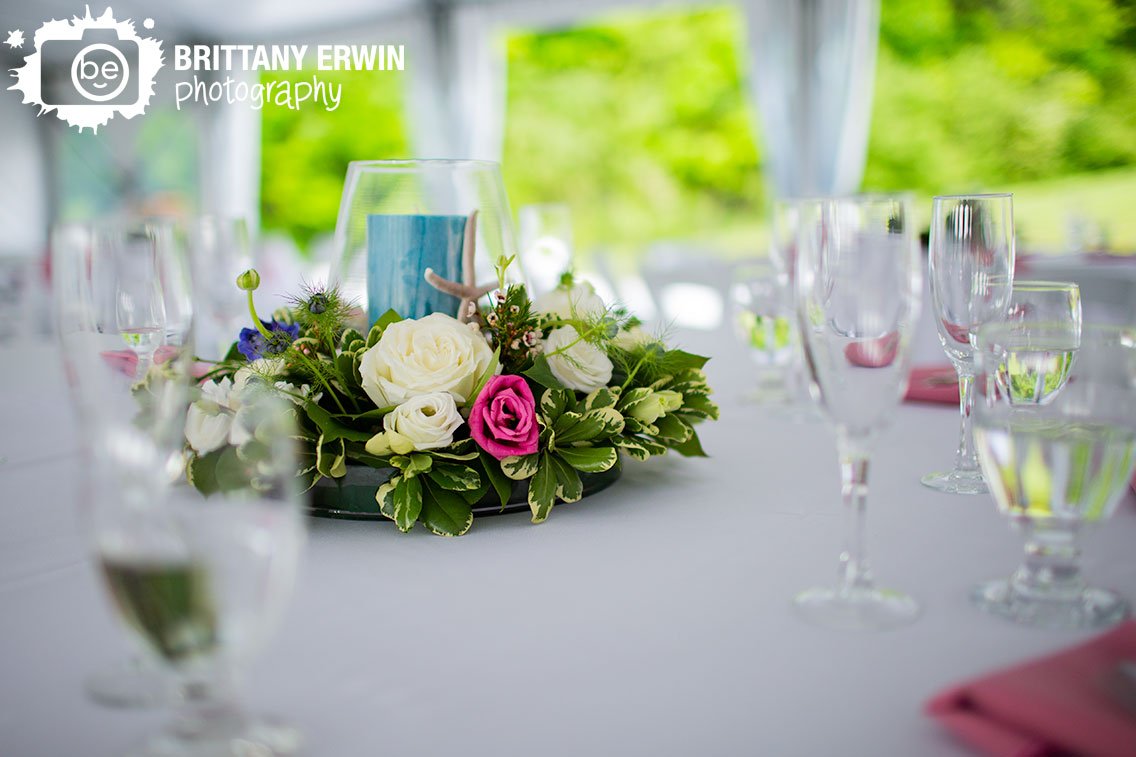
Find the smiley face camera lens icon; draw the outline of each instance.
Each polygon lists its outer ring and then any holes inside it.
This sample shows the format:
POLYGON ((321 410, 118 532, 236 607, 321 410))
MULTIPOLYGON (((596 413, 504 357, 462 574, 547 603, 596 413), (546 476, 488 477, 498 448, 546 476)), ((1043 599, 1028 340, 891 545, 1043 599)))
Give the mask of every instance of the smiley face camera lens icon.
MULTIPOLYGON (((138 42, 120 38, 114 29, 87 29, 80 40, 45 40, 41 47, 42 58, 62 61, 68 68, 68 75, 57 82, 59 87, 49 87, 47 81, 42 81, 44 94, 51 91, 54 97, 49 105, 126 105, 138 103, 139 95, 137 71, 139 56, 138 42)), ((47 79, 45 66, 43 79, 47 79)))

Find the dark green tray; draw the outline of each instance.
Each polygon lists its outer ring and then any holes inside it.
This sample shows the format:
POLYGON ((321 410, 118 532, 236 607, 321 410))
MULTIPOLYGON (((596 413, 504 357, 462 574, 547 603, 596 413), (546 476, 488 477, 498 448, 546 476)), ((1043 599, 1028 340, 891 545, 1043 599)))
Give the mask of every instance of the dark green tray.
MULTIPOLYGON (((377 488, 397 472, 392 468, 377 469, 362 465, 348 465, 346 476, 339 479, 322 478, 310 491, 310 514, 319 517, 359 520, 389 520, 380 513, 375 497, 377 488)), ((474 517, 480 517, 519 512, 530 512, 527 501, 528 481, 514 482, 512 494, 507 505, 502 508, 498 497, 492 490, 472 507, 474 517)), ((607 472, 592 474, 580 473, 584 498, 605 489, 618 480, 622 472, 621 460, 607 472)))

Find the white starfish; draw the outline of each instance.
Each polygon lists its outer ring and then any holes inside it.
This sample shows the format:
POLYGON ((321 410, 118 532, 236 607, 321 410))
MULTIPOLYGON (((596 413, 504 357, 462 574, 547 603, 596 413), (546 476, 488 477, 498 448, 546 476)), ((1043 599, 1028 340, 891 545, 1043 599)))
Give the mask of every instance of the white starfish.
POLYGON ((427 282, 437 290, 461 299, 457 319, 463 323, 468 321, 471 316, 470 305, 495 288, 495 284, 477 286, 475 278, 476 222, 478 211, 474 210, 469 216, 465 228, 462 256, 462 284, 442 278, 430 268, 426 268, 424 275, 427 282))

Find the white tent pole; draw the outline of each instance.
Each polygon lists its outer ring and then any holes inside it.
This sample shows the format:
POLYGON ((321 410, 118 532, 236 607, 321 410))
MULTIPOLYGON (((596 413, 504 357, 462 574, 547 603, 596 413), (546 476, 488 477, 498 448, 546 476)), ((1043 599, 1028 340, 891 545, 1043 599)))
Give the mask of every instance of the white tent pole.
POLYGON ((855 192, 860 186, 866 156, 878 38, 879 0, 750 0, 745 4, 749 42, 749 78, 759 117, 765 150, 764 159, 775 190, 780 197, 855 192))

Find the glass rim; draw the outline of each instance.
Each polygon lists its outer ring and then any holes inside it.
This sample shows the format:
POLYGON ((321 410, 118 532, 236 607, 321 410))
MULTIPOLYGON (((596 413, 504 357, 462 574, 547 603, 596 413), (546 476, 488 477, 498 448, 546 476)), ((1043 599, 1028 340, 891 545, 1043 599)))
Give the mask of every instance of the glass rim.
POLYGON ((1040 292, 1051 291, 1070 291, 1077 290, 1079 293, 1079 286, 1077 282, 1069 281, 1045 280, 1015 280, 1012 284, 1012 290, 1036 291, 1040 292))
POLYGON ((500 163, 495 161, 475 159, 433 158, 414 158, 412 159, 391 159, 350 161, 348 165, 348 173, 358 170, 390 171, 396 172, 411 168, 425 167, 430 168, 457 167, 500 169, 500 163))
MULTIPOLYGON (((1067 321, 1051 320, 1028 323, 1028 328, 1035 330, 1050 329, 1066 331, 1076 331, 1082 338, 1087 335, 1112 336, 1123 337, 1132 342, 1132 346, 1136 348, 1136 325, 1125 325, 1089 322, 1078 324, 1073 324, 1067 321)), ((1023 330, 1023 324, 1011 321, 1001 321, 980 325, 975 332, 976 341, 982 344, 990 344, 990 339, 987 335, 1009 334, 1020 335, 1023 330)))
POLYGON ((985 193, 953 194, 937 195, 933 196, 933 201, 971 199, 996 199, 1013 198, 1013 192, 997 192, 993 193, 985 193))

